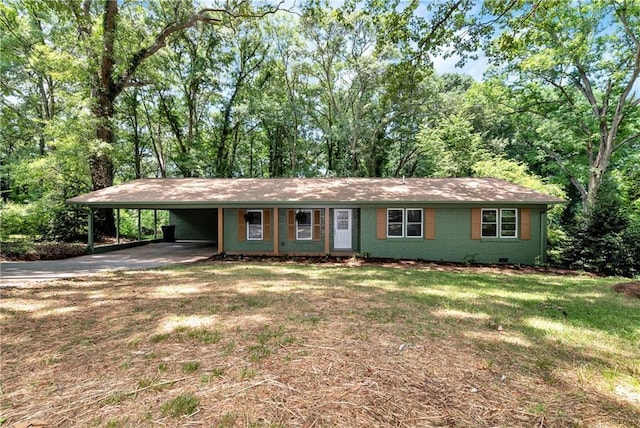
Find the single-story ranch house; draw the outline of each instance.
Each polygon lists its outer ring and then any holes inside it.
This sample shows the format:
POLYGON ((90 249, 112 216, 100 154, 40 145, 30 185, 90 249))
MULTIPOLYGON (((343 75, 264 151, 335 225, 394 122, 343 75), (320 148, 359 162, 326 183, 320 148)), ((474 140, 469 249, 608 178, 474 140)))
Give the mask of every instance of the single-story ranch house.
POLYGON ((546 260, 547 206, 566 202, 561 199, 498 179, 487 178, 364 178, 186 179, 141 179, 92 192, 70 199, 67 203, 88 206, 90 210, 90 229, 92 225, 93 210, 99 208, 127 208, 168 210, 177 240, 204 240, 216 242, 218 253, 256 255, 348 255, 359 254, 372 257, 414 259, 438 261, 532 264, 546 260))

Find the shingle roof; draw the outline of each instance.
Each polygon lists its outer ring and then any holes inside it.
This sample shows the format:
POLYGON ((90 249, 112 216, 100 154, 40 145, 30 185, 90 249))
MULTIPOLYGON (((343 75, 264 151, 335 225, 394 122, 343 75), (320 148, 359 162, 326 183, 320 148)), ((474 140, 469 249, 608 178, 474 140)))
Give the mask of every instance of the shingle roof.
POLYGON ((211 179, 176 178, 172 179, 141 179, 99 190, 68 199, 67 203, 97 207, 166 208, 182 206, 199 207, 211 207, 233 204, 310 204, 379 203, 383 202, 400 203, 470 203, 557 204, 566 201, 519 185, 493 178, 278 178, 269 179, 251 178, 211 179))

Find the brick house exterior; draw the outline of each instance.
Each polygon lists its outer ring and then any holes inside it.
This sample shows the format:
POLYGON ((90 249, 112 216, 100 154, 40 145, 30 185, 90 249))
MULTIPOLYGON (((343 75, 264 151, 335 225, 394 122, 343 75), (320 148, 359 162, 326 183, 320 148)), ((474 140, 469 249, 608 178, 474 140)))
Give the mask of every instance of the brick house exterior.
POLYGON ((216 242, 218 253, 264 255, 363 255, 373 257, 431 260, 436 261, 533 264, 546 260, 547 207, 564 200, 501 180, 490 178, 413 178, 407 179, 385 178, 295 178, 291 179, 141 179, 71 198, 66 202, 96 208, 168 209, 177 240, 204 240, 216 242))

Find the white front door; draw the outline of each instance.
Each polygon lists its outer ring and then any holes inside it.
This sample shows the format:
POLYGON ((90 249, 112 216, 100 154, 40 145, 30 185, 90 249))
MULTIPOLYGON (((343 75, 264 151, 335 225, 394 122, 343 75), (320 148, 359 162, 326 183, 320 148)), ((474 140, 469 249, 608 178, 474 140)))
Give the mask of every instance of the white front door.
POLYGON ((334 249, 352 249, 352 209, 334 209, 334 249))

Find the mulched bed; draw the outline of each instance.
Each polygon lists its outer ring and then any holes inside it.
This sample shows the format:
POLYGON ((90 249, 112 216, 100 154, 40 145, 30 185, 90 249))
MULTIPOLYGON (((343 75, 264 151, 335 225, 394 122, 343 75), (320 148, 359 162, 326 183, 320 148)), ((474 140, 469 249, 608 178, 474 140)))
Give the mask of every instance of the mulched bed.
POLYGON ((627 282, 616 284, 613 288, 614 291, 618 293, 624 294, 630 297, 635 298, 640 298, 640 281, 634 281, 632 282, 627 282))
POLYGON ((374 266, 404 268, 416 268, 450 272, 466 272, 487 273, 498 272, 502 273, 545 274, 567 276, 581 275, 591 277, 598 276, 592 273, 552 267, 499 263, 501 264, 464 263, 417 260, 407 260, 383 258, 340 257, 330 256, 269 256, 247 255, 235 255, 217 254, 202 262, 213 261, 246 262, 264 262, 273 263, 280 262, 285 263, 330 265, 339 266, 374 266))

